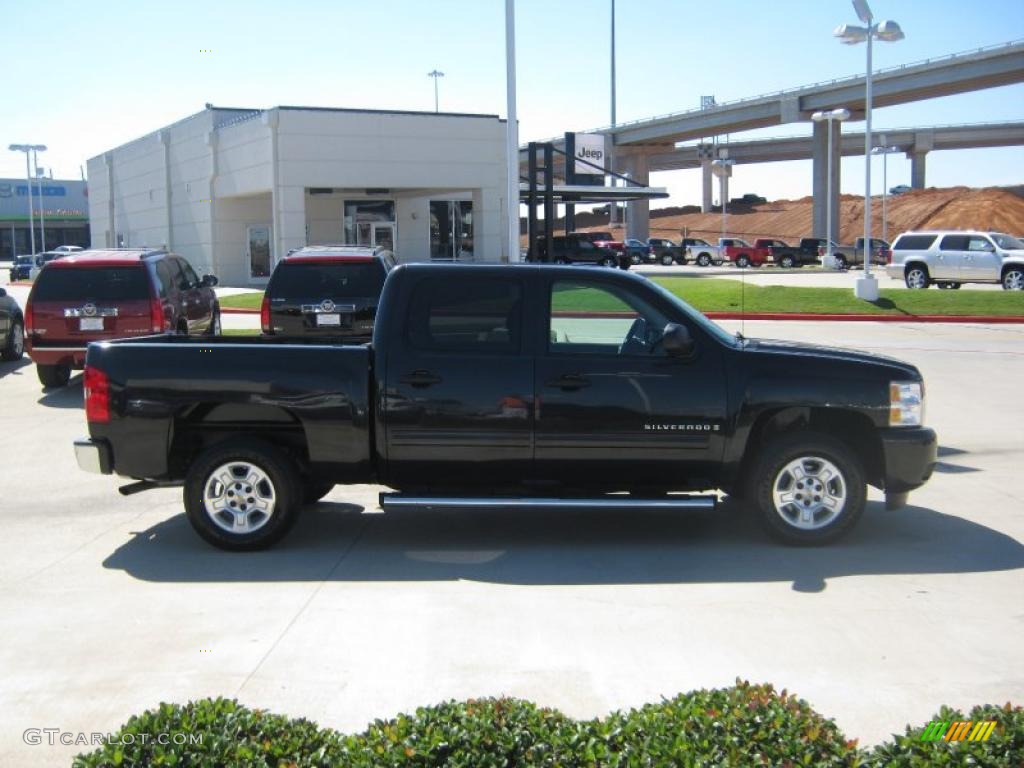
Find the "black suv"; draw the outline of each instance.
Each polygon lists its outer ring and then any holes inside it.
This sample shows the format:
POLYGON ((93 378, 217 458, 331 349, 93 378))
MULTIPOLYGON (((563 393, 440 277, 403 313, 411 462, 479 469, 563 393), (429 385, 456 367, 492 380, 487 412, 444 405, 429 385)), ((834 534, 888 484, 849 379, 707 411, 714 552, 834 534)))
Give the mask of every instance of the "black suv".
POLYGON ((629 269, 631 262, 625 252, 619 253, 613 249, 596 245, 591 240, 593 233, 574 233, 566 235, 554 236, 552 240, 552 253, 550 259, 546 258, 546 244, 544 238, 537 238, 537 254, 540 260, 558 264, 588 264, 629 269))
POLYGON ((379 247, 326 245, 304 247, 290 253, 277 264, 268 283, 261 306, 261 327, 265 335, 290 336, 331 336, 356 341, 368 340, 372 334, 375 315, 384 280, 395 264, 393 252, 379 247))

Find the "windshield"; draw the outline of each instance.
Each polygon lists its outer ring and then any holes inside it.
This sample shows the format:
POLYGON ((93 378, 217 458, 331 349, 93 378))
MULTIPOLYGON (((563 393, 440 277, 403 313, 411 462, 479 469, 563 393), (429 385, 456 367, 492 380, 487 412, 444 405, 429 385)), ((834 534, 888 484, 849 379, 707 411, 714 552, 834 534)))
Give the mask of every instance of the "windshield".
POLYGON ((1014 237, 999 233, 991 233, 990 235, 992 238, 1001 249, 1008 250, 1024 250, 1024 242, 1014 237))
POLYGON ((651 280, 650 284, 659 294, 686 315, 693 323, 724 344, 731 347, 737 347, 737 338, 719 326, 679 297, 655 281, 651 280))

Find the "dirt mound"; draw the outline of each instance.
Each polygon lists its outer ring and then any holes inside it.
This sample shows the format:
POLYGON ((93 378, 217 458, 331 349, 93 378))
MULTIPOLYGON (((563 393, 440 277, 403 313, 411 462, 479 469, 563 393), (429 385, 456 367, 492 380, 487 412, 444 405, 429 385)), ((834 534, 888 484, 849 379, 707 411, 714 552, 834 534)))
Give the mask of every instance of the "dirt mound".
MULTIPOLYGON (((904 231, 915 229, 974 229, 1000 231, 1015 235, 1024 235, 1024 198, 1015 193, 1015 188, 981 188, 956 187, 915 190, 887 198, 888 235, 891 240, 904 231)), ((792 241, 812 235, 812 197, 796 200, 775 201, 728 213, 728 234, 746 238, 769 237, 792 241)), ((652 210, 649 233, 656 237, 679 238, 685 228, 688 236, 715 238, 721 236, 722 218, 720 213, 700 213, 678 214, 669 209, 666 216, 652 210)), ((863 233, 864 198, 845 195, 840 199, 840 214, 837 229, 840 242, 848 244, 863 233)), ((875 236, 882 236, 882 199, 878 196, 872 204, 872 228, 875 236)), ((594 228, 607 229, 606 225, 594 228)))

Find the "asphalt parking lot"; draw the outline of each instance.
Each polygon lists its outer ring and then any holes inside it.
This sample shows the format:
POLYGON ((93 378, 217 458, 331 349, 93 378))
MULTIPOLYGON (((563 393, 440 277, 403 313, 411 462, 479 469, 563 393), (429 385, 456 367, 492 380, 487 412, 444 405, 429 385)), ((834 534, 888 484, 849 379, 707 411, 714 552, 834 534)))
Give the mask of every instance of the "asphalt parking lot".
POLYGON ((1018 476, 1024 457, 1024 325, 745 322, 744 334, 851 346, 900 357, 921 366, 927 385, 927 422, 938 430, 942 449, 937 473, 902 512, 886 512, 876 491, 858 528, 843 543, 822 549, 792 549, 771 544, 755 525, 729 505, 713 514, 378 513, 375 486, 339 488, 306 512, 290 537, 269 553, 227 554, 201 543, 182 516, 179 490, 165 489, 121 498, 115 480, 78 471, 70 442, 85 431, 80 375, 64 390, 42 393, 30 362, 0 363, 0 427, 5 502, 0 509, 0 611, 7 629, 0 650, 0 765, 66 765, 75 747, 25 745, 24 729, 52 727, 71 732, 112 731, 132 714, 163 701, 218 695, 346 730, 442 699, 505 694, 522 697, 587 718, 695 688, 730 684, 737 676, 788 687, 864 743, 880 741, 908 721, 923 722, 943 703, 959 706, 1024 700, 1024 496, 1018 476))

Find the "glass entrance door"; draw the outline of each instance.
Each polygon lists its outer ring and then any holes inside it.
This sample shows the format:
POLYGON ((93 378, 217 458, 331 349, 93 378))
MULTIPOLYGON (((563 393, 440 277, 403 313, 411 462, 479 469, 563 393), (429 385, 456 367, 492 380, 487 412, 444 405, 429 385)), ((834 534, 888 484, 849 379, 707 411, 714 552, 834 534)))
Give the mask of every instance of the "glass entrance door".
POLYGON ((394 223, 375 223, 372 225, 371 238, 371 245, 381 247, 394 252, 395 228, 394 223))
POLYGON ((255 278, 262 278, 269 277, 271 270, 271 250, 270 245, 271 231, 269 226, 259 225, 247 226, 247 247, 250 277, 255 278))

